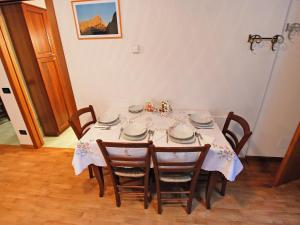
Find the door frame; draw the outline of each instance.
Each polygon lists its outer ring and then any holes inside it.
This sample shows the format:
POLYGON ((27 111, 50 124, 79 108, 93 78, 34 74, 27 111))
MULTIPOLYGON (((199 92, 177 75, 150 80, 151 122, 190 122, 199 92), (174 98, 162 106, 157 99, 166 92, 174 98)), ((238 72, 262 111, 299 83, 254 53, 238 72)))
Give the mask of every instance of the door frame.
POLYGON ((29 100, 26 93, 24 85, 17 71, 13 61, 11 53, 7 44, 8 40, 6 39, 1 27, 0 32, 0 56, 7 76, 14 95, 23 118, 27 128, 29 134, 33 144, 32 148, 40 148, 44 143, 43 138, 40 132, 37 121, 32 110, 29 100))
MULTIPOLYGON (((7 44, 10 40, 6 40, 5 36, 0 28, 0 56, 10 84, 18 105, 27 128, 29 134, 33 144, 33 148, 37 149, 41 147, 44 143, 43 137, 41 134, 40 128, 38 124, 37 119, 33 111, 31 104, 27 95, 26 89, 21 78, 19 73, 17 71, 13 60, 7 44)), ((46 7, 48 15, 51 31, 54 38, 55 45, 62 50, 57 52, 58 61, 62 67, 66 76, 66 79, 63 84, 68 86, 70 91, 66 93, 71 100, 68 104, 68 110, 69 116, 77 110, 74 94, 72 88, 66 63, 60 36, 56 17, 53 2, 53 0, 45 0, 46 7)), ((21 145, 23 147, 31 147, 27 146, 21 145)))

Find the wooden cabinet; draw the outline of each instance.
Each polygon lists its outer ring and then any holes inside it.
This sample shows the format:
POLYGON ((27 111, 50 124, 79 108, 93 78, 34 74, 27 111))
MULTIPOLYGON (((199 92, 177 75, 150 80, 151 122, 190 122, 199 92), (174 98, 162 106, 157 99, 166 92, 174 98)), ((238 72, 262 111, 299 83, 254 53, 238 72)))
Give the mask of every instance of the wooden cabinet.
POLYGON ((43 131, 46 136, 57 136, 69 126, 68 120, 76 108, 73 109, 67 108, 71 101, 75 103, 73 95, 70 97, 71 85, 65 85, 65 81, 68 80, 68 75, 63 72, 62 63, 58 61, 57 50, 52 34, 46 10, 41 8, 21 3, 6 5, 2 6, 2 11, 18 58, 29 93, 43 131))

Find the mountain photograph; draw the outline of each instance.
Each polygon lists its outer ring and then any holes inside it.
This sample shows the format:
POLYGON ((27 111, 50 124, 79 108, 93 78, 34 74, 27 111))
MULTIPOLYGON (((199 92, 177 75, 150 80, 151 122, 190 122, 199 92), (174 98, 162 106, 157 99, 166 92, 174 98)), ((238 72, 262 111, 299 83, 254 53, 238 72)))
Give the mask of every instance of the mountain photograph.
POLYGON ((80 22, 79 26, 80 28, 80 33, 83 35, 89 35, 108 34, 118 34, 118 23, 117 25, 116 11, 113 15, 112 19, 108 24, 104 21, 103 20, 100 15, 95 16, 92 18, 88 20, 80 22))
POLYGON ((118 20, 117 11, 116 7, 116 3, 112 1, 113 2, 101 2, 90 4, 84 4, 76 5, 77 21, 79 27, 79 31, 80 35, 84 36, 95 35, 119 35, 118 20))

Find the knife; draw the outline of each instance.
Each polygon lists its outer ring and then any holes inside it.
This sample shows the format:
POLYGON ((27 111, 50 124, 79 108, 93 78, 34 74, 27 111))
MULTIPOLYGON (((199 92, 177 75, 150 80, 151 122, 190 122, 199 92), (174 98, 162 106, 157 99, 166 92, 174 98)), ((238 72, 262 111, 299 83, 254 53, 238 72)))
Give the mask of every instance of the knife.
POLYGON ((118 139, 120 139, 123 131, 123 126, 120 130, 120 133, 118 139))
POLYGON ((166 131, 166 142, 168 143, 169 138, 169 134, 167 129, 166 131))

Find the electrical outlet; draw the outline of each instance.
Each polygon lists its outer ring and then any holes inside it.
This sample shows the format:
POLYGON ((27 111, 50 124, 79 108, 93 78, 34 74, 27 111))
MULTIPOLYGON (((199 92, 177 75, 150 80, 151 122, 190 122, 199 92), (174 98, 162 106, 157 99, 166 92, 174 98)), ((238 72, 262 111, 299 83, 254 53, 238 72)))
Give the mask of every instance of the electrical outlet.
POLYGON ((22 135, 27 135, 27 134, 26 130, 19 130, 19 133, 22 135))
POLYGON ((2 88, 3 93, 6 94, 10 94, 11 92, 9 88, 2 88))

